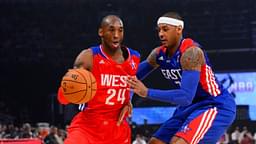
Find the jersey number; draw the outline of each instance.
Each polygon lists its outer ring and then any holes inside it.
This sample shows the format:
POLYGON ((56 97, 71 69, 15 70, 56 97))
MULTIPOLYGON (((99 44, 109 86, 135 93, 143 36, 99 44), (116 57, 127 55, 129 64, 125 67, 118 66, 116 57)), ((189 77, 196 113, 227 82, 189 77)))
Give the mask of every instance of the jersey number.
POLYGON ((120 90, 112 89, 108 89, 107 94, 109 95, 106 99, 105 104, 110 105, 115 105, 115 102, 113 102, 113 98, 117 96, 117 101, 120 101, 122 105, 124 103, 125 99, 125 97, 126 89, 118 89, 120 90))

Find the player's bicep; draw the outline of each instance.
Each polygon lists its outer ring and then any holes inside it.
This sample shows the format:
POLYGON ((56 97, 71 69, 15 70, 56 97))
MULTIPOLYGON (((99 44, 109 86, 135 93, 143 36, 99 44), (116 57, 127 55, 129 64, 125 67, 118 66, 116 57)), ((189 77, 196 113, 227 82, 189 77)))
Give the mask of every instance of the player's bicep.
POLYGON ((205 64, 205 60, 203 51, 200 48, 196 47, 191 47, 189 48, 182 54, 181 59, 181 65, 183 70, 194 70, 201 71, 201 66, 205 64))
POLYGON ((155 48, 155 49, 151 51, 151 52, 147 58, 148 63, 155 68, 157 68, 159 66, 156 61, 157 52, 157 48, 155 48))
POLYGON ((74 63, 74 68, 81 68, 81 67, 88 70, 91 70, 93 61, 93 54, 91 49, 85 49, 87 50, 83 50, 77 57, 74 63))

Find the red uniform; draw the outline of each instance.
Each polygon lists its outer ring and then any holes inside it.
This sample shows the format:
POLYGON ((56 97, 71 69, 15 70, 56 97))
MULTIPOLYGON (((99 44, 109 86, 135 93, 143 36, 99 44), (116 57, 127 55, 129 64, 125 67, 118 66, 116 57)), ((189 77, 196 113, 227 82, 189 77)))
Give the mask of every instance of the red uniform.
POLYGON ((128 52, 128 58, 121 64, 117 63, 111 59, 102 51, 101 46, 91 48, 93 52, 93 65, 92 72, 96 79, 97 83, 97 91, 95 96, 92 100, 88 102, 87 107, 85 110, 77 114, 72 121, 70 126, 68 130, 68 136, 66 140, 65 139, 65 144, 114 144, 112 143, 121 144, 127 144, 131 143, 131 131, 129 125, 125 119, 120 126, 117 126, 117 121, 120 113, 123 107, 129 103, 130 99, 130 93, 128 84, 126 82, 127 76, 135 76, 139 62, 139 52, 126 48, 128 52))

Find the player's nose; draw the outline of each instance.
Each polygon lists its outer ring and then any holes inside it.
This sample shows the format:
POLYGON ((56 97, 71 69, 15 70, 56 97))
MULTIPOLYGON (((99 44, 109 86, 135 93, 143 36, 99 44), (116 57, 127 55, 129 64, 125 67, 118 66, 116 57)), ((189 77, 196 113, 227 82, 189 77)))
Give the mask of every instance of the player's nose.
POLYGON ((159 36, 160 40, 163 40, 164 38, 163 34, 160 34, 159 32, 159 36))
POLYGON ((113 36, 115 39, 120 37, 120 33, 118 31, 114 31, 113 36))
POLYGON ((163 32, 159 31, 158 34, 159 38, 162 39, 163 39, 163 32))

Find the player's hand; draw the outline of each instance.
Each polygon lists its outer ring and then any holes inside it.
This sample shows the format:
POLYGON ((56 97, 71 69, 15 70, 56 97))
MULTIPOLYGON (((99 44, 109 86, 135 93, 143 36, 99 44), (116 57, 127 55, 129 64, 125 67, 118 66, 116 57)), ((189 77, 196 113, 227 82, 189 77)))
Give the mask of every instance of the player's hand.
POLYGON ((127 82, 130 87, 130 91, 131 90, 138 95, 142 97, 146 97, 148 93, 148 89, 141 81, 136 78, 138 77, 130 77, 128 80, 127 78, 127 82))
POLYGON ((65 105, 69 104, 69 103, 65 98, 63 94, 63 90, 62 87, 59 87, 58 91, 57 96, 58 101, 62 104, 65 105))
POLYGON ((128 104, 123 107, 120 114, 119 115, 118 122, 117 120, 117 125, 120 126, 120 124, 121 124, 123 120, 126 116, 127 114, 130 118, 132 114, 132 109, 133 107, 131 102, 128 103, 128 104))

